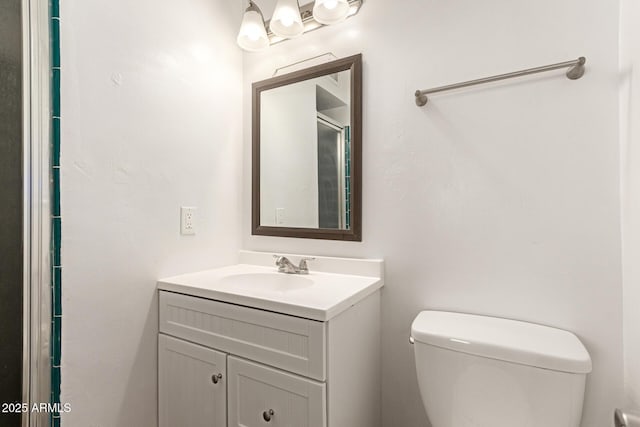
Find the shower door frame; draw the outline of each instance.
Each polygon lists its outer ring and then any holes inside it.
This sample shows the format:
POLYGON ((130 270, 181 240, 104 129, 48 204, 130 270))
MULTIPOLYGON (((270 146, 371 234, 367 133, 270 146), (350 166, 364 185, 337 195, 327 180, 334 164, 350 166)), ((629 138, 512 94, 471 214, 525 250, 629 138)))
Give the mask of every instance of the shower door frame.
POLYGON ((30 412, 33 403, 49 403, 51 399, 51 369, 50 346, 52 311, 51 298, 51 204, 50 200, 51 172, 50 148, 51 138, 51 94, 49 4, 47 0, 22 0, 23 70, 23 231, 24 262, 23 277, 24 282, 23 319, 23 403, 29 404, 28 410, 22 414, 22 427, 46 427, 50 425, 50 414, 43 412, 30 412))

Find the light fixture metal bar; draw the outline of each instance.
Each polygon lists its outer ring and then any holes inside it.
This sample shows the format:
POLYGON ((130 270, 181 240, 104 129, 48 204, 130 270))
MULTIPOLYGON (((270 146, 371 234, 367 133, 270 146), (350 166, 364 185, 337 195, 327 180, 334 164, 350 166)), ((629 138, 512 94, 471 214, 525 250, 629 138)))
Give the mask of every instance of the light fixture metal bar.
POLYGON ((330 56, 337 60, 338 59, 340 59, 332 52, 328 52, 308 58, 283 66, 279 67, 275 69, 273 74, 272 77, 275 77, 281 70, 299 65, 303 63, 317 59, 326 56, 330 56))
POLYGON ((415 101, 417 106, 423 106, 427 104, 428 100, 428 94, 451 90, 513 78, 565 68, 572 67, 566 72, 567 79, 576 80, 582 77, 585 71, 586 57, 579 57, 578 59, 539 67, 532 68, 514 72, 463 82, 424 90, 417 90, 415 93, 415 101))
MULTIPOLYGON (((303 33, 309 32, 325 26, 316 21, 313 16, 313 10, 314 2, 313 2, 300 6, 300 12, 304 28, 303 33)), ((347 18, 357 14, 362 5, 363 0, 347 0, 350 7, 347 18)), ((265 23, 267 34, 271 44, 275 44, 286 40, 286 38, 280 37, 274 34, 270 29, 270 25, 271 19, 265 23)))

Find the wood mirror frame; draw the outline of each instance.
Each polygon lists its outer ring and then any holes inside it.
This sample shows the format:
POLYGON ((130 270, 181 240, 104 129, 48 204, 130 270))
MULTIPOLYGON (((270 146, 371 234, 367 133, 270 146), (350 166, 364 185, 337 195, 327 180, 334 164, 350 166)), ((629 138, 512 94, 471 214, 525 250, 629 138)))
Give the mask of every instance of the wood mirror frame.
POLYGON ((284 75, 253 83, 252 88, 252 235, 322 239, 350 241, 362 241, 362 235, 362 117, 362 54, 337 60, 284 75), (333 229, 290 227, 266 226, 261 225, 260 194, 260 166, 261 92, 311 79, 350 70, 351 74, 350 94, 351 146, 351 172, 350 215, 351 223, 349 229, 333 229))

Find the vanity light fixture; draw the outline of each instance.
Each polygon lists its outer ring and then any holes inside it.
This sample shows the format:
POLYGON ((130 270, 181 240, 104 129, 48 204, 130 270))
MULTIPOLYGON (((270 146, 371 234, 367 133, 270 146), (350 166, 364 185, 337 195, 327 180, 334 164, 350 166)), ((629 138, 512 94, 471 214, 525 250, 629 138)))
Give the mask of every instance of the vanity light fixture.
POLYGON ((312 31, 326 25, 338 23, 358 13, 364 0, 319 0, 300 6, 297 0, 278 0, 272 19, 264 24, 264 19, 260 10, 253 0, 249 0, 249 6, 245 12, 237 41, 240 47, 249 51, 259 51, 265 49, 271 44, 275 44, 290 38, 296 37, 304 33, 312 31))
POLYGON ((347 17, 350 7, 347 0, 316 0, 313 9, 313 16, 315 20, 322 24, 329 25, 341 22, 347 17))
POLYGON ((253 1, 249 0, 249 5, 245 11, 239 32, 237 38, 238 45, 243 49, 249 51, 258 51, 266 49, 270 44, 265 27, 264 19, 262 13, 258 7, 253 1))
POLYGON ((269 25, 271 31, 278 36, 285 38, 294 38, 302 34, 304 29, 299 7, 298 0, 278 0, 275 8, 274 13, 269 25))

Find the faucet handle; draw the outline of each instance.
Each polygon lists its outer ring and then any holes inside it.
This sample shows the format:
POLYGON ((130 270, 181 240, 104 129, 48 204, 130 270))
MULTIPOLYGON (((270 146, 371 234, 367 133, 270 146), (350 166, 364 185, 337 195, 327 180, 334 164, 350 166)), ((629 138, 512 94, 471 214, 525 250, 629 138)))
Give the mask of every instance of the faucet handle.
POLYGON ((275 264, 282 273, 284 267, 281 261, 282 261, 282 256, 275 254, 273 254, 273 258, 275 259, 275 264))
POLYGON ((275 264, 278 268, 279 273, 280 272, 285 272, 285 266, 288 261, 289 263, 289 261, 286 257, 281 255, 273 254, 273 258, 275 259, 275 264))
POLYGON ((302 257, 299 263, 299 267, 300 273, 304 274, 308 274, 309 270, 308 269, 307 261, 313 261, 317 259, 314 257, 302 257))

